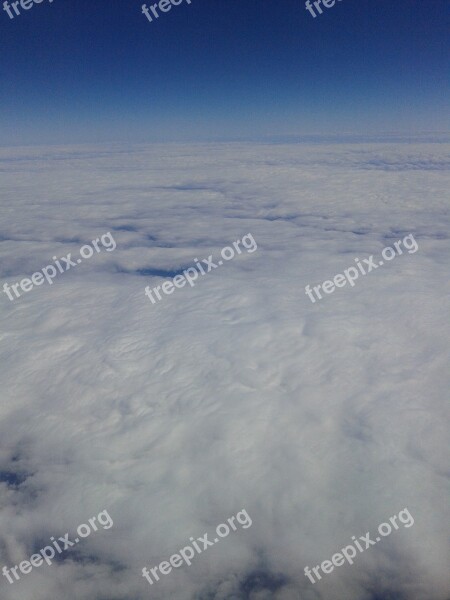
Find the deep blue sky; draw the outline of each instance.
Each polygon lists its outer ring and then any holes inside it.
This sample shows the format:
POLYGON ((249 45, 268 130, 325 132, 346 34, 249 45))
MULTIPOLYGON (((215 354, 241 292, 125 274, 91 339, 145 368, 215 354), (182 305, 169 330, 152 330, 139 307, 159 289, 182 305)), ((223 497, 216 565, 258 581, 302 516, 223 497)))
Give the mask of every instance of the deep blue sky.
POLYGON ((44 0, 12 20, 0 9, 0 145, 14 144, 124 140, 139 141, 193 139, 251 138, 296 134, 353 132, 357 133, 441 131, 449 127, 444 113, 448 96, 448 52, 449 0, 343 0, 314 19, 305 9, 305 0, 192 0, 191 6, 184 2, 150 24, 141 12, 142 0, 44 0))

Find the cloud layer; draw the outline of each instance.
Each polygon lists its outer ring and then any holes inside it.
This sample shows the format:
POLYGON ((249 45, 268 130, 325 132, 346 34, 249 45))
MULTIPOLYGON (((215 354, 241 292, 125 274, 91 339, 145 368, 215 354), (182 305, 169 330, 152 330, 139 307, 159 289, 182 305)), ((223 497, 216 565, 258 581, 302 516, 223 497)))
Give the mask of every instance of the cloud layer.
POLYGON ((156 146, 0 149, 2 221, 0 231, 0 283, 14 283, 110 230, 118 246, 114 252, 103 252, 13 302, 1 293, 2 343, 0 367, 3 395, 0 430, 1 565, 15 566, 45 544, 106 508, 115 526, 90 536, 55 564, 35 569, 12 586, 2 577, 0 596, 6 600, 134 600, 153 599, 195 600, 445 600, 449 599, 448 490, 449 291, 448 144, 286 144, 162 145, 156 146), (305 285, 319 283, 412 232, 420 247, 313 305, 305 295, 305 285), (250 232, 259 246, 254 254, 245 253, 153 306, 143 293, 146 285, 154 286, 250 232), (244 508, 254 522, 150 587, 140 569, 154 566, 244 508), (407 506, 414 518, 414 527, 403 528, 313 585, 303 574, 304 566, 314 567, 407 506))

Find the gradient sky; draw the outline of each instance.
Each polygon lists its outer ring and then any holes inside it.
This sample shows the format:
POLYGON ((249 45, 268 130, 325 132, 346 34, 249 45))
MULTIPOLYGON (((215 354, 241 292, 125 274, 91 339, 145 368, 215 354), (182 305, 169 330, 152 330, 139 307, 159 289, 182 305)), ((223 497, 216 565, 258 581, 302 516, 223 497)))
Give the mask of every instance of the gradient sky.
POLYGON ((0 144, 56 143, 253 138, 269 136, 346 133, 370 134, 392 131, 407 133, 448 130, 445 99, 448 95, 448 44, 449 4, 447 0, 343 0, 314 19, 305 9, 304 0, 192 0, 191 6, 184 2, 150 24, 141 11, 142 1, 45 0, 11 20, 5 11, 0 10, 0 144))

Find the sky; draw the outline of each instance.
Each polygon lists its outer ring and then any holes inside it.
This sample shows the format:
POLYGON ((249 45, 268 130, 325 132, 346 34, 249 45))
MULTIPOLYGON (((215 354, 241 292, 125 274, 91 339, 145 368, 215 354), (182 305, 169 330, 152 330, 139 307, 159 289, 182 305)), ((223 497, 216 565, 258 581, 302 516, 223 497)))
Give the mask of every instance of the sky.
POLYGON ((301 0, 193 0, 190 5, 184 2, 150 23, 141 11, 142 2, 43 1, 11 20, 6 11, 0 10, 0 145, 125 141, 132 142, 273 138, 291 136, 343 134, 373 135, 386 132, 415 133, 448 130, 445 98, 448 93, 448 4, 447 0, 344 0, 313 19, 301 0))

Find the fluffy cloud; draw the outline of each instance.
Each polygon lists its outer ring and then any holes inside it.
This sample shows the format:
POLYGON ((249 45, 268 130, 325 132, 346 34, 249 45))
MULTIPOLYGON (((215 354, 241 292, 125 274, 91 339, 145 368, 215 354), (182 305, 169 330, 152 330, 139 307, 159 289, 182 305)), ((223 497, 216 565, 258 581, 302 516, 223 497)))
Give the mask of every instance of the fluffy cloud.
POLYGON ((0 149, 2 216, 0 252, 1 282, 14 283, 110 230, 118 244, 115 252, 102 252, 13 302, 1 293, 2 335, 1 372, 3 396, 0 427, 1 565, 15 566, 45 544, 107 508, 115 526, 92 535, 50 567, 40 567, 11 586, 3 577, 1 597, 7 600, 140 600, 144 598, 214 600, 372 600, 384 598, 442 600, 448 599, 448 463, 447 458, 449 302, 448 168, 444 144, 198 145, 16 149, 0 149), (420 248, 314 304, 305 296, 304 285, 320 283, 412 232, 420 248), (249 512, 253 526, 235 533, 150 588, 140 569, 154 566, 243 508, 249 512), (244 253, 153 306, 143 293, 146 285, 151 287, 236 240, 250 232, 258 243, 257 253, 244 253), (313 585, 303 574, 304 566, 314 567, 407 506, 414 518, 414 527, 401 529, 313 585))

